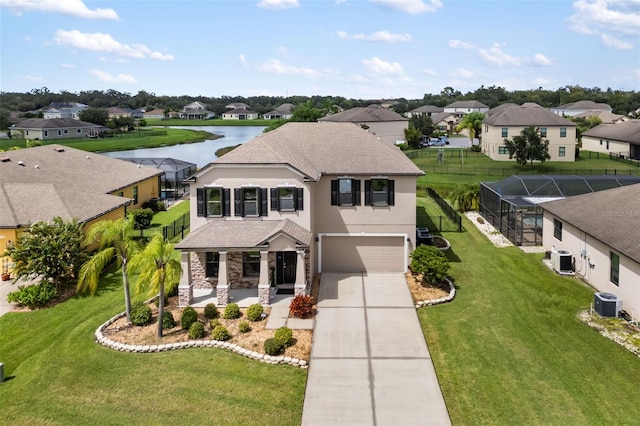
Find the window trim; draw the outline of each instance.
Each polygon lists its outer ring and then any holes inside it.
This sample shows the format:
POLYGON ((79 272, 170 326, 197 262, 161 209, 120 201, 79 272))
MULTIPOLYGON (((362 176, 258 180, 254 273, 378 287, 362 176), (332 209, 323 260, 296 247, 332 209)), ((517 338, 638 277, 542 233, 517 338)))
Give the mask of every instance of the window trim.
POLYGON ((560 138, 566 138, 567 134, 567 128, 565 127, 561 127, 560 130, 560 138))
POLYGON ((502 127, 501 130, 501 134, 503 138, 507 138, 508 136, 508 127, 502 127))
POLYGON ((267 195, 267 188, 263 188, 257 185, 244 185, 239 188, 234 188, 234 216, 247 217, 251 218, 255 217, 268 216, 267 195), (247 189, 256 189, 256 214, 247 215, 245 212, 245 196, 244 194, 247 189))
POLYGON ((506 146, 502 145, 500 146, 498 146, 498 154, 501 155, 508 155, 509 153, 508 148, 506 146))
POLYGON ((197 216, 204 217, 215 217, 230 216, 230 189, 224 187, 220 185, 208 185, 196 189, 197 209, 197 216), (221 189, 222 193, 222 200, 221 198, 222 207, 221 211, 222 213, 220 216, 216 215, 209 215, 207 205, 207 198, 206 191, 212 188, 217 188, 221 189))
POLYGON ((208 278, 218 278, 219 274, 219 265, 220 259, 219 252, 205 252, 205 276, 208 278))
POLYGON ((561 157, 565 157, 566 155, 566 148, 565 146, 562 146, 558 147, 558 156, 561 157))
POLYGON ((547 137, 547 128, 545 127, 541 127, 540 129, 539 127, 540 136, 543 137, 547 137))
POLYGON ((289 212, 302 211, 304 204, 304 188, 297 187, 294 185, 285 184, 283 185, 279 185, 274 188, 270 188, 271 206, 271 210, 274 211, 285 212, 289 212), (283 208, 282 198, 279 192, 283 189, 288 189, 292 190, 292 194, 293 208, 283 208))
POLYGON ((553 227, 554 238, 559 241, 562 241, 562 238, 563 222, 556 218, 553 219, 553 223, 554 229, 553 227))
POLYGON ((251 278, 252 277, 260 277, 260 266, 261 258, 259 250, 254 252, 242 252, 242 276, 246 278, 247 277, 251 278), (255 258, 257 253, 257 267, 255 272, 247 273, 247 266, 256 262, 255 258), (249 256, 252 256, 252 258, 248 259, 249 256))
MULTIPOLYGON (((384 207, 393 206, 395 203, 395 180, 382 176, 371 177, 373 178, 365 180, 365 205, 376 207, 384 207), (386 181, 385 190, 385 201, 374 201, 376 192, 374 186, 374 182, 375 180, 386 181)), ((380 193, 383 191, 376 191, 380 193)))
POLYGON ((334 205, 348 207, 352 207, 361 205, 361 181, 353 177, 346 177, 340 177, 331 181, 331 205, 334 205), (340 196, 341 194, 339 190, 340 188, 340 181, 345 181, 347 180, 351 181, 351 203, 343 203, 340 196))
POLYGON ((220 186, 209 186, 211 187, 204 186, 204 204, 205 202, 204 211, 204 215, 207 217, 220 217, 224 216, 224 189, 220 186), (219 191, 219 201, 211 201, 209 198, 209 193, 215 191, 219 191), (211 205, 219 202, 219 214, 210 214, 210 210, 211 205))

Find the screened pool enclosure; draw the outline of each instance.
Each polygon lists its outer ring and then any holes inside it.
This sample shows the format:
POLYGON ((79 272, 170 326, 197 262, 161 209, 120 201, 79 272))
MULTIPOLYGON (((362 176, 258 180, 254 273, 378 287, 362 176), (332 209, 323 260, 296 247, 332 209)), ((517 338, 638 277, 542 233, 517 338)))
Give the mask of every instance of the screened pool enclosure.
POLYGON ((539 204, 545 202, 591 192, 595 192, 636 183, 640 183, 640 176, 622 175, 589 175, 585 176, 557 175, 515 175, 496 182, 484 182, 480 184, 480 214, 515 245, 522 246, 533 246, 542 244, 542 221, 543 211, 539 204))
POLYGON ((185 194, 189 190, 189 185, 182 182, 196 172, 197 165, 195 164, 172 158, 135 158, 129 157, 120 159, 163 170, 165 174, 161 176, 161 199, 177 200, 185 194))

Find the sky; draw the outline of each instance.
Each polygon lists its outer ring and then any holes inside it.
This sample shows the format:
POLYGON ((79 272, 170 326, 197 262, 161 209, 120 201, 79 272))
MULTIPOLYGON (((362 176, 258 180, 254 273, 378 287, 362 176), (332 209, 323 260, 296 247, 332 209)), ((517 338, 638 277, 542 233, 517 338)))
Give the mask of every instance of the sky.
POLYGON ((446 86, 465 93, 484 86, 499 86, 511 91, 541 88, 551 90, 572 85, 640 91, 640 0, 318 0, 111 0, 0 0, 0 92, 26 92, 46 86, 51 92, 74 92, 111 89, 134 95, 142 90, 161 96, 339 96, 356 99, 420 99, 426 94, 439 94, 446 86))

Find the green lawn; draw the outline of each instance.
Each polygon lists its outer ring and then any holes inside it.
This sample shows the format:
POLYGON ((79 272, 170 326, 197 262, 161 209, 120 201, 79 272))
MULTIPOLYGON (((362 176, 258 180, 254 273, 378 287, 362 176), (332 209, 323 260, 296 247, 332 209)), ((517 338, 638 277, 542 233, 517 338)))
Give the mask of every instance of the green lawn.
POLYGON ((458 290, 453 303, 423 308, 418 311, 438 377, 453 423, 457 425, 497 424, 534 425, 637 424, 640 417, 640 395, 637 390, 640 373, 640 359, 578 321, 575 313, 590 306, 594 292, 575 279, 555 275, 541 262, 542 254, 525 254, 516 247, 497 249, 465 217, 463 225, 468 232, 443 234, 452 244, 452 251, 447 255, 452 261, 452 275, 458 290))
POLYGON ((167 210, 158 212, 153 216, 152 223, 151 221, 152 226, 158 226, 162 227, 170 224, 174 221, 190 211, 190 204, 189 200, 185 200, 177 204, 176 204, 167 210))
POLYGON ((0 385, 1 424, 25 425, 30 424, 117 425, 136 424, 300 425, 307 371, 288 366, 263 364, 220 349, 208 348, 191 349, 152 354, 135 354, 116 352, 94 343, 93 334, 100 324, 124 309, 120 276, 117 272, 106 275, 102 288, 96 296, 75 297, 53 308, 27 313, 10 313, 0 317, 0 362, 4 363, 6 381, 0 385))

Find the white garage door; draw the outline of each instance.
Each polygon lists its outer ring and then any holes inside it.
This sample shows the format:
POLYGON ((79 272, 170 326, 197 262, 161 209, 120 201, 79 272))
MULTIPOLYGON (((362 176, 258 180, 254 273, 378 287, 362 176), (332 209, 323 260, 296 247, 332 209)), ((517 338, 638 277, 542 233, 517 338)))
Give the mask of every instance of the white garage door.
POLYGON ((327 236, 322 239, 322 271, 357 272, 403 272, 405 267, 404 262, 404 237, 396 236, 379 237, 375 236, 366 237, 348 236, 327 236))

